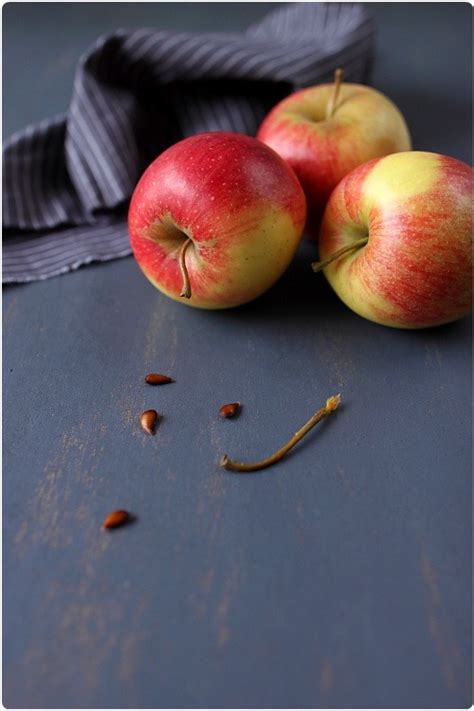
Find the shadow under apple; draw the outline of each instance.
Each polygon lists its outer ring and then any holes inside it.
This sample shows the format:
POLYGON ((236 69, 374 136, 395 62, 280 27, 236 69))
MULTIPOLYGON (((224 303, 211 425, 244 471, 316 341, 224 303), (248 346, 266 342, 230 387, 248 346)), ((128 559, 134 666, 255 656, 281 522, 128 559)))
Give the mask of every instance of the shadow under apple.
POLYGON ((292 262, 286 271, 276 283, 265 293, 254 301, 232 309, 213 312, 214 316, 223 317, 227 320, 240 321, 264 321, 268 323, 275 321, 285 324, 285 329, 290 324, 311 320, 313 322, 321 317, 325 320, 334 316, 340 317, 345 307, 336 296, 323 275, 315 275, 311 268, 311 264, 317 257, 317 250, 315 245, 305 239, 300 246, 292 262))

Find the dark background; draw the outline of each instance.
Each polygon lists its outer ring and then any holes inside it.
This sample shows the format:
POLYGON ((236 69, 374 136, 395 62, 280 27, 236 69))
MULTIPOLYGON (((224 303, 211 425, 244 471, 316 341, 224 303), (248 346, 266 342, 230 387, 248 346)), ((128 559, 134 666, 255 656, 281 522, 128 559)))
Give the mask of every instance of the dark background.
MULTIPOLYGON (((45 281, 4 290, 3 372, 4 646, 3 704, 10 707, 469 707, 471 697, 471 319, 421 333, 398 331, 374 325, 352 314, 308 268, 314 248, 306 243, 286 275, 269 293, 250 305, 224 313, 196 312, 161 296, 142 276, 131 257, 45 281), (216 464, 223 451, 242 458, 262 457, 288 437, 328 396, 341 390, 345 408, 311 435, 280 465, 256 475, 240 476, 221 471, 216 464), (138 521, 111 534, 99 530, 104 514, 120 506, 135 512, 138 521), (137 416, 147 406, 165 414, 154 440, 141 433, 137 416), (238 421, 222 421, 216 416, 220 404, 240 399, 245 407, 238 421), (173 375, 175 384, 152 390, 141 382, 150 369, 173 375)), ((277 3, 8 4, 3 9, 3 117, 5 134, 67 109, 77 58, 100 33, 120 27, 239 30, 260 17, 277 3)), ((406 4, 370 4, 379 31, 373 83, 398 103, 410 126, 415 148, 441 152, 471 162, 471 7, 467 4, 406 4)))

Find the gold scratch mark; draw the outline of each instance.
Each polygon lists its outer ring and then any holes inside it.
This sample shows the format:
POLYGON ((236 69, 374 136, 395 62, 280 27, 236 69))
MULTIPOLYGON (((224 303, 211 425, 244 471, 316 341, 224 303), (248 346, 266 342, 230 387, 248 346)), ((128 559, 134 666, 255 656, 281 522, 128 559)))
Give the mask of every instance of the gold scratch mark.
POLYGON ((95 486, 99 477, 98 471, 98 454, 104 451, 104 440, 106 428, 94 429, 85 432, 84 422, 80 422, 62 433, 54 449, 54 453, 44 469, 42 477, 37 486, 34 498, 31 503, 31 518, 35 520, 34 539, 55 548, 66 548, 72 541, 71 528, 63 518, 72 514, 81 522, 87 519, 87 506, 77 494, 78 488, 90 490, 95 486), (71 513, 71 502, 74 495, 78 502, 71 513))
POLYGON ((209 568, 206 572, 201 575, 198 582, 197 589, 190 594, 189 599, 190 603, 194 610, 197 618, 201 619, 205 617, 208 607, 208 599, 211 591, 215 576, 215 572, 213 568, 209 568))
MULTIPOLYGON (((132 437, 140 442, 143 448, 150 447, 149 436, 144 433, 140 423, 140 417, 143 411, 147 409, 146 390, 140 388, 140 379, 137 375, 137 383, 120 384, 112 393, 111 400, 114 404, 114 412, 118 413, 119 420, 117 424, 125 431, 127 437, 132 437)), ((161 429, 162 422, 160 417, 157 424, 157 431, 161 429)), ((160 443, 163 434, 160 430, 160 443)))
POLYGON ((342 391, 346 385, 349 377, 354 377, 357 373, 356 366, 352 358, 347 349, 346 340, 342 334, 329 328, 324 330, 323 338, 318 343, 318 349, 322 348, 334 374, 335 382, 342 391))
POLYGON ((84 502, 80 503, 75 512, 75 516, 76 520, 80 523, 86 523, 88 520, 90 515, 90 511, 87 505, 84 502))
MULTIPOLYGON (((162 469, 160 472, 160 478, 162 478, 169 482, 175 482, 178 478, 176 470, 172 469, 162 469)), ((171 495, 171 490, 168 495, 168 500, 167 498, 168 502, 171 495)), ((160 443, 161 445, 161 440, 160 443)))
POLYGON ((200 585, 201 591, 205 594, 209 594, 215 577, 215 572, 213 568, 211 568, 205 573, 204 573, 200 579, 200 585))
POLYGON ((450 689, 456 688, 460 674, 460 669, 462 665, 462 656, 458 644, 453 638, 452 633, 448 625, 442 618, 442 610, 441 606, 442 600, 437 578, 437 572, 427 555, 423 545, 420 552, 420 566, 422 578, 425 584, 427 604, 427 619, 429 632, 440 661, 441 672, 446 685, 450 689))
POLYGON ((231 570, 224 585, 223 595, 216 611, 217 639, 218 645, 222 646, 226 644, 230 638, 229 612, 232 602, 239 587, 240 575, 240 569, 238 565, 234 565, 231 570))
POLYGON ((97 569, 93 575, 86 578, 83 570, 80 584, 71 589, 70 580, 54 580, 42 599, 38 601, 38 616, 51 620, 51 627, 48 639, 32 640, 23 656, 21 667, 28 696, 33 698, 44 686, 44 679, 48 677, 51 693, 58 687, 76 684, 78 678, 81 678, 82 698, 92 700, 102 680, 106 662, 117 647, 124 621, 124 612, 129 603, 118 594, 112 596, 103 594, 97 584, 97 569), (77 660, 74 665, 64 665, 65 657, 77 660), (49 679, 51 668, 60 670, 49 679), (54 640, 54 644, 49 644, 48 640, 54 640))
POLYGON ((420 556, 420 562, 422 577, 428 589, 431 604, 435 606, 439 606, 441 601, 440 593, 437 581, 437 576, 436 571, 427 556, 424 548, 422 548, 420 556))
POLYGON ((89 589, 84 596, 86 600, 73 601, 67 606, 62 608, 62 614, 57 630, 53 637, 60 642, 59 646, 70 650, 69 655, 81 660, 76 671, 80 676, 86 688, 90 690, 96 689, 102 676, 104 664, 112 651, 117 647, 122 628, 123 607, 109 597, 101 602, 94 600, 93 590, 89 589))
POLYGON ((321 666, 320 677, 320 691, 321 695, 326 696, 332 691, 334 684, 334 671, 333 666, 328 659, 324 659, 321 666))
POLYGON ((28 532, 28 523, 25 519, 20 526, 15 536, 14 541, 15 546, 21 548, 24 542, 28 532))
POLYGON ((136 678, 137 670, 139 663, 139 653, 142 646, 150 632, 143 623, 144 615, 149 606, 149 595, 142 598, 138 603, 134 605, 133 610, 127 621, 127 628, 126 633, 120 641, 119 647, 118 678, 122 684, 129 685, 136 678))
MULTIPOLYGON (((215 471, 210 473, 205 482, 196 504, 196 511, 199 516, 205 517, 209 541, 213 542, 216 538, 220 530, 223 513, 225 496, 229 488, 229 481, 216 467, 215 471)), ((207 422, 202 422, 199 431, 199 435, 204 441, 210 439, 212 444, 212 448, 215 452, 216 462, 217 464, 218 453, 222 451, 221 437, 219 433, 218 421, 211 419, 207 422)))
POLYGON ((15 317, 17 313, 18 301, 18 296, 16 295, 11 298, 11 299, 8 305, 4 310, 3 315, 3 322, 4 326, 10 323, 15 317))
POLYGON ((174 315, 171 309, 167 308, 167 305, 160 301, 152 310, 146 332, 144 352, 145 362, 153 368, 158 367, 158 363, 162 362, 163 342, 163 334, 166 334, 166 368, 172 371, 176 364, 176 359, 178 348, 178 329, 174 321, 174 315))
MULTIPOLYGON (((216 452, 220 452, 222 447, 222 439, 221 434, 219 430, 218 425, 222 425, 222 423, 217 421, 217 413, 214 419, 209 420, 209 433, 211 442, 216 452)), ((206 436, 207 434, 206 430, 202 431, 202 436, 206 436)))
MULTIPOLYGON (((217 412, 214 418, 210 419, 207 426, 203 425, 200 429, 200 435, 202 439, 210 439, 215 456, 217 461, 219 454, 223 449, 222 437, 219 430, 222 423, 217 421, 217 412)), ((224 495, 226 490, 225 478, 219 471, 219 476, 212 475, 208 477, 205 490, 206 495, 214 500, 219 499, 224 495)))
POLYGON ((140 391, 136 383, 126 385, 122 384, 113 394, 113 400, 116 404, 116 411, 120 413, 123 428, 130 431, 133 435, 142 437, 143 433, 139 425, 139 417, 141 413, 145 408, 145 398, 144 393, 140 395, 140 391))
MULTIPOLYGON (((221 498, 224 493, 222 489, 224 485, 219 482, 215 481, 214 482, 210 482, 206 489, 208 493, 206 497, 207 501, 207 506, 204 507, 204 512, 209 511, 210 505, 214 504, 212 512, 207 514, 209 520, 208 535, 208 539, 210 543, 215 541, 220 531, 223 517, 223 502, 221 498)), ((209 476, 209 479, 217 480, 220 476, 217 474, 209 476)))
POLYGON ((54 548, 66 546, 72 541, 68 532, 68 527, 64 528, 60 521, 61 513, 64 507, 64 500, 69 498, 70 492, 67 481, 64 481, 64 470, 66 462, 64 452, 60 452, 45 466, 44 476, 37 487, 34 506, 35 510, 35 540, 45 542, 54 548))
POLYGON ((219 646, 222 646, 226 644, 230 637, 230 632, 228 627, 224 625, 221 625, 219 629, 218 638, 218 642, 219 646))

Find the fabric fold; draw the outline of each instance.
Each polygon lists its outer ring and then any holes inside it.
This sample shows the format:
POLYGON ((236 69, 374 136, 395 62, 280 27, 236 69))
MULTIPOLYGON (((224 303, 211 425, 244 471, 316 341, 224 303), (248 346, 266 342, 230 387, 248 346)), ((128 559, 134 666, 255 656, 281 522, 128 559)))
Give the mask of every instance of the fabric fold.
POLYGON ((78 63, 70 106, 66 115, 47 120, 18 132, 5 142, 3 156, 3 223, 4 229, 3 282, 18 282, 46 278, 93 261, 110 259, 130 253, 125 224, 126 207, 137 180, 149 162, 168 146, 186 136, 209 130, 229 130, 253 135, 267 111, 290 91, 331 79, 336 66, 343 66, 347 80, 367 82, 371 66, 375 26, 364 6, 357 4, 303 3, 282 6, 243 33, 193 33, 144 29, 133 31, 119 30, 98 39, 78 63))

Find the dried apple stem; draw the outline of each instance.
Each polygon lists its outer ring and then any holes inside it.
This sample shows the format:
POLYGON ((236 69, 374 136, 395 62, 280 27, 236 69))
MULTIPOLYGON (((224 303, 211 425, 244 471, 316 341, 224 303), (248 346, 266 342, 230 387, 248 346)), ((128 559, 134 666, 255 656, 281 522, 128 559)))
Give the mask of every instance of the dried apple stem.
POLYGON ((340 90, 343 80, 344 76, 344 72, 342 68, 338 68, 335 70, 334 81, 334 89, 331 97, 328 103, 326 111, 326 119, 330 119, 333 115, 335 111, 340 90))
POLYGON ((368 236, 357 240, 345 246, 338 250, 329 257, 324 260, 317 262, 313 262, 311 266, 314 272, 316 273, 322 270, 330 264, 345 254, 367 244, 368 240, 368 236))
POLYGON ((183 280, 183 287, 180 296, 188 299, 192 296, 190 281, 185 259, 186 252, 192 241, 189 237, 183 244, 180 250, 179 257, 179 264, 183 280))
POLYGON ((252 463, 244 463, 231 460, 227 455, 223 456, 220 461, 221 466, 228 470, 238 472, 253 472, 270 466, 281 460, 316 424, 329 414, 337 409, 341 401, 341 395, 339 394, 329 398, 326 402, 325 406, 318 410, 293 436, 287 443, 280 448, 272 455, 258 462, 252 463))

